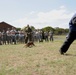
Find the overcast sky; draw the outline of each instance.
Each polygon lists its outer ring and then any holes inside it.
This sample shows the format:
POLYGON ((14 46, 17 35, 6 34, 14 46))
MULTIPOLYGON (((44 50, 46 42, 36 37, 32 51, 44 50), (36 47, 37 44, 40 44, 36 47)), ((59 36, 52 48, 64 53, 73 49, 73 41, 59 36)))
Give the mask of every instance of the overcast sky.
POLYGON ((24 28, 22 27, 27 26, 27 24, 34 26, 36 28, 42 28, 48 26, 55 27, 66 28, 70 27, 68 25, 69 21, 76 11, 76 0, 0 0, 0 22, 5 21, 5 22, 10 24, 16 27, 24 28))

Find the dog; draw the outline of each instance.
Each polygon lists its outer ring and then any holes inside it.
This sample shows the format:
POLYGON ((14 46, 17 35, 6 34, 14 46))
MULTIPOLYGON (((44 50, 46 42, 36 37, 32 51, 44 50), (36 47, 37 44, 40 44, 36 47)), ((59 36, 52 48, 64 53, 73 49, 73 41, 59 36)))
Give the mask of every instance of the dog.
POLYGON ((23 46, 26 47, 30 47, 30 49, 33 45, 34 47, 35 45, 33 41, 31 41, 29 42, 23 46))

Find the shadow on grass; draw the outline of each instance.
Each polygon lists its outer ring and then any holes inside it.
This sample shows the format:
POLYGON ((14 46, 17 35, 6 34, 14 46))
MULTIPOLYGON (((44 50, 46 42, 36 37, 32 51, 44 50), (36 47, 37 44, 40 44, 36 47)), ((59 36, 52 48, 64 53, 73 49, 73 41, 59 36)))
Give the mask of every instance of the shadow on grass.
POLYGON ((64 54, 67 56, 76 56, 76 54, 64 54))

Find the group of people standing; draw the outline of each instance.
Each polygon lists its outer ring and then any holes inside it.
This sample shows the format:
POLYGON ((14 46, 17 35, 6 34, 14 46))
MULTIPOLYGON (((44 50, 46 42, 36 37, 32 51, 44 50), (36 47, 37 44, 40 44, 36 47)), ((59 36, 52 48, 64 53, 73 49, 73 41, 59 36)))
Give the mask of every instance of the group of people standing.
POLYGON ((27 43, 31 41, 35 42, 33 41, 39 42, 43 42, 43 40, 47 41, 51 40, 49 41, 53 41, 53 32, 52 31, 50 32, 45 32, 41 30, 32 30, 32 29, 28 24, 25 31, 22 30, 18 31, 13 27, 12 27, 11 31, 8 27, 7 31, 3 30, 4 31, 0 32, 0 45, 3 44, 16 44, 17 42, 22 43, 27 43))
POLYGON ((18 31, 13 27, 12 27, 11 31, 9 27, 6 32, 4 29, 1 33, 0 31, 0 45, 5 44, 5 45, 8 44, 16 44, 18 41, 23 42, 24 42, 24 32, 22 30, 18 31))
POLYGON ((15 45, 16 43, 16 39, 15 35, 16 31, 14 27, 12 27, 11 31, 8 27, 7 31, 3 30, 4 31, 0 32, 0 44, 4 44, 8 43, 9 44, 13 44, 13 41, 15 45))
POLYGON ((33 30, 28 26, 30 25, 27 25, 26 32, 27 35, 25 40, 26 44, 29 40, 30 41, 43 42, 45 40, 46 41, 50 41, 48 40, 53 41, 53 31, 47 32, 45 32, 41 30, 33 30))

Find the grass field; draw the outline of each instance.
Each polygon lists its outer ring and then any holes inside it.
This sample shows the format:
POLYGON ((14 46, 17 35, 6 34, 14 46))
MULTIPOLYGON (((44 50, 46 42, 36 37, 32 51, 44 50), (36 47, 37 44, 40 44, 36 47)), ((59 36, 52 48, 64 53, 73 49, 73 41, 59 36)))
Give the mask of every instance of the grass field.
POLYGON ((76 49, 75 51, 76 47, 76 41, 74 41, 72 45, 70 47, 67 53, 65 54, 67 55, 61 55, 59 54, 59 50, 65 39, 65 36, 55 36, 54 42, 47 42, 39 43, 35 43, 36 47, 28 48, 23 48, 24 44, 10 45, 1 45, 0 48, 0 75, 76 75, 76 49))

